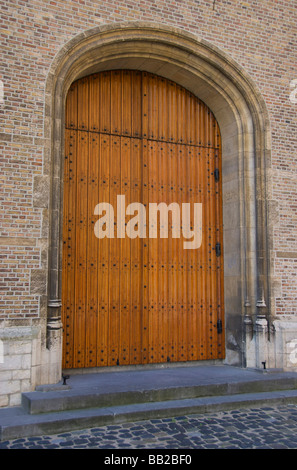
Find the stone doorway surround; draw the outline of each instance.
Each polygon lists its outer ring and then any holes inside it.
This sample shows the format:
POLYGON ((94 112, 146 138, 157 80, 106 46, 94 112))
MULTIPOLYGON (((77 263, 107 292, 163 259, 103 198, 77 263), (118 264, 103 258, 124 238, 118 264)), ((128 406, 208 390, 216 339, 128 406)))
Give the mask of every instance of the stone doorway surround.
POLYGON ((61 309, 62 242, 64 125, 65 100, 69 87, 74 80, 103 70, 122 69, 144 70, 167 78, 183 86, 203 101, 213 112, 220 126, 223 147, 222 158, 225 294, 226 330, 226 364, 263 368, 262 363, 266 362, 266 367, 289 367, 287 359, 285 327, 281 325, 275 330, 270 254, 272 249, 272 228, 268 213, 271 191, 269 185, 271 158, 270 125, 265 103, 258 89, 242 68, 226 54, 203 39, 178 29, 152 23, 136 22, 105 25, 81 33, 65 44, 52 63, 47 79, 45 95, 45 117, 44 136, 49 145, 45 148, 45 175, 35 183, 45 188, 49 202, 49 241, 44 248, 48 261, 48 271, 42 274, 47 283, 47 293, 41 296, 40 359, 34 385, 58 382, 61 376, 61 340, 62 336, 61 309), (276 330, 281 333, 276 337, 276 330))

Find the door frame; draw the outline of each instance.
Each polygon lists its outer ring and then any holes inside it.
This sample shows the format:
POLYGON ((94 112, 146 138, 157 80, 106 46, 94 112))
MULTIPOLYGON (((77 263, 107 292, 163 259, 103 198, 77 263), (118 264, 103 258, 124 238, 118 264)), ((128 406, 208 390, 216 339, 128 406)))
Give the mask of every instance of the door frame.
POLYGON ((171 28, 160 24, 140 22, 132 23, 127 22, 100 26, 81 33, 64 45, 52 63, 47 80, 45 94, 45 121, 44 136, 47 142, 45 176, 50 183, 48 263, 48 289, 42 312, 46 327, 46 341, 47 349, 62 358, 60 339, 62 335, 61 314, 62 238, 64 127, 65 99, 71 83, 77 79, 103 70, 122 69, 144 70, 168 78, 187 89, 204 102, 213 112, 220 127, 222 139, 222 174, 223 200, 225 293, 226 363, 244 366, 255 362, 256 367, 262 361, 260 356, 255 359, 246 347, 246 335, 250 333, 250 325, 269 323, 273 314, 273 297, 269 257, 272 248, 272 228, 268 223, 268 201, 269 187, 268 170, 271 165, 270 123, 265 103, 256 85, 242 68, 224 52, 201 38, 176 28, 171 28))

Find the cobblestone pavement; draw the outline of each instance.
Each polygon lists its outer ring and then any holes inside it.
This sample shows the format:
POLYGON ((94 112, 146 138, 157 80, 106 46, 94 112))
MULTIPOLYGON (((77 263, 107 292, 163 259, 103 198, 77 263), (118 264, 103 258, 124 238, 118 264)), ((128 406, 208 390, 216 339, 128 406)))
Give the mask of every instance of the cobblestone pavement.
POLYGON ((100 427, 48 436, 21 438, 9 441, 0 442, 0 449, 156 449, 297 449, 297 405, 282 405, 220 412, 209 414, 187 416, 174 418, 158 419, 100 427))

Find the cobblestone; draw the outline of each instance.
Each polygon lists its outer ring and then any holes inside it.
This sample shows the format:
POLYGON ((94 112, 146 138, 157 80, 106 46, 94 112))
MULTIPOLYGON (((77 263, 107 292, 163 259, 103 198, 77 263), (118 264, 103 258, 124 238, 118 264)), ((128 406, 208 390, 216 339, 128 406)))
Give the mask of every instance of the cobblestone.
POLYGON ((227 411, 201 415, 195 415, 162 419, 153 419, 139 422, 105 426, 51 435, 22 438, 1 442, 0 449, 216 449, 297 449, 297 405, 282 405, 257 408, 227 411))

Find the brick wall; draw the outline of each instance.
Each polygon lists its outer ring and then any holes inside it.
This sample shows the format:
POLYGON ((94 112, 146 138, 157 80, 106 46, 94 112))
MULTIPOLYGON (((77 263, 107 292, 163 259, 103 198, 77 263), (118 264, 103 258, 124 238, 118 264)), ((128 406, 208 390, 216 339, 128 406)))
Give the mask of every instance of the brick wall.
POLYGON ((0 319, 26 318, 30 319, 39 313, 39 299, 32 285, 32 278, 46 261, 41 247, 45 228, 41 226, 41 214, 42 209, 34 204, 33 182, 44 174, 46 163, 43 144, 45 80, 52 60, 65 43, 79 33, 95 26, 116 21, 146 20, 177 27, 195 34, 218 46, 236 60, 250 75, 260 89, 265 100, 270 114, 272 133, 272 168, 268 170, 272 185, 272 199, 278 200, 277 215, 274 221, 274 251, 272 255, 272 265, 278 280, 277 286, 276 313, 296 314, 297 287, 295 269, 297 258, 297 228, 295 223, 297 216, 297 176, 296 172, 297 150, 297 105, 290 102, 290 81, 297 77, 297 0, 233 1, 220 0, 182 1, 165 0, 151 1, 93 1, 75 0, 61 1, 15 0, 6 1, 0 0, 1 79, 4 84, 4 104, 0 104, 1 176, 0 202, 1 212, 1 265, 0 272, 1 302, 0 319))

